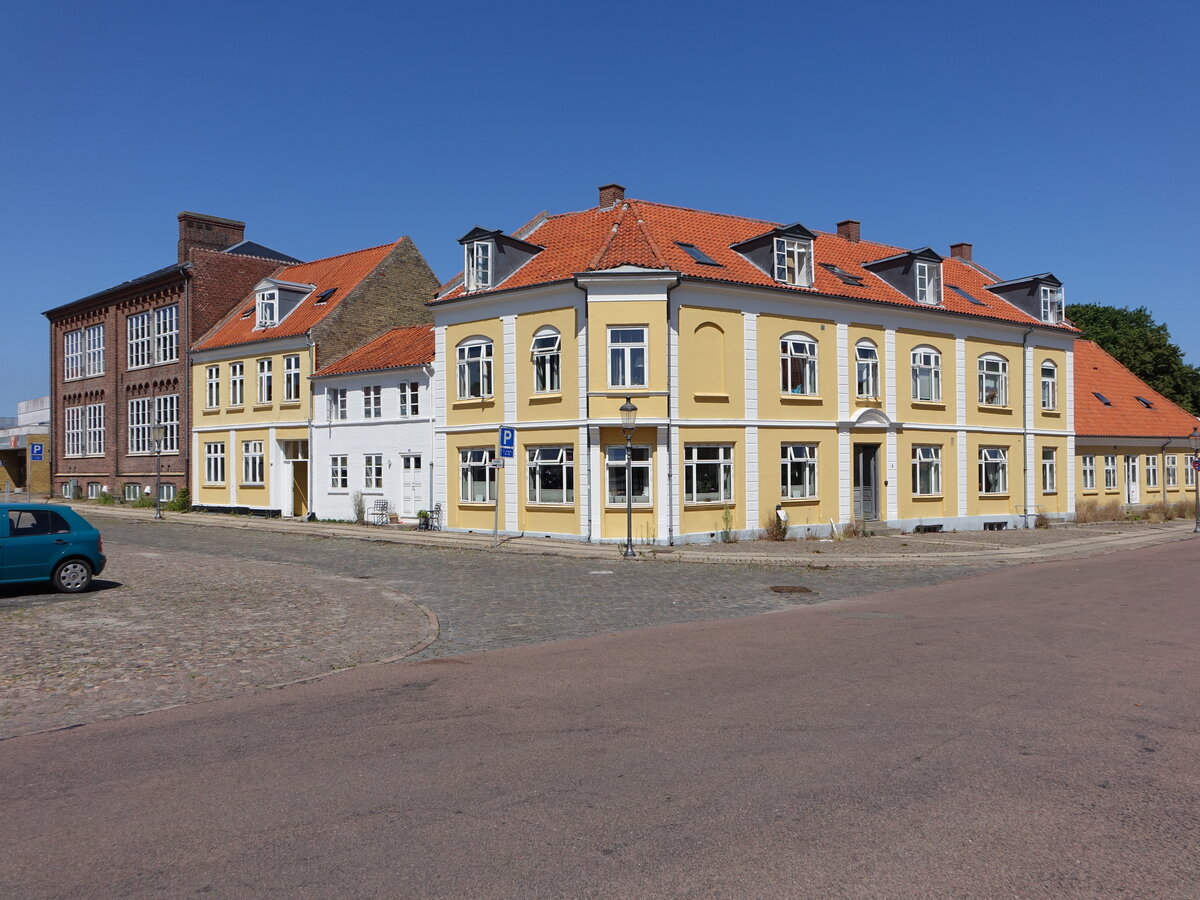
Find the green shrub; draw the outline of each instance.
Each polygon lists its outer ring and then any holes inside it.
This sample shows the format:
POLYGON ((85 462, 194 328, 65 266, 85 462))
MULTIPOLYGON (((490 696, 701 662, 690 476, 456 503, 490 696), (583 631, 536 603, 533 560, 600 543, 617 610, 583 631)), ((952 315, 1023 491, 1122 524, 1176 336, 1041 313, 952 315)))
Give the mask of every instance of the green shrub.
POLYGON ((788 539, 788 527, 787 523, 781 520, 773 511, 763 523, 763 537, 768 540, 775 541, 784 541, 788 539))
POLYGON ((138 498, 132 505, 136 508, 153 508, 156 506, 154 496, 146 494, 141 494, 138 498))
POLYGON ((174 498, 165 504, 165 508, 171 511, 178 512, 189 512, 191 508, 190 491, 185 487, 179 490, 174 498))
POLYGON ((104 491, 102 491, 98 498, 99 505, 113 505, 117 502, 111 493, 104 491))

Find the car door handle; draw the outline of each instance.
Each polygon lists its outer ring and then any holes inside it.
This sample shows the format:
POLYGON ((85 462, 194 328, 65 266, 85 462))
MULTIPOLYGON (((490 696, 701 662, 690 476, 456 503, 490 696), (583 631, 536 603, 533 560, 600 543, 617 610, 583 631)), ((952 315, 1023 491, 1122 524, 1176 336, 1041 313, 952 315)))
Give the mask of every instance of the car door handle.
POLYGON ((54 543, 57 545, 64 545, 68 543, 68 541, 61 539, 56 539, 54 543))

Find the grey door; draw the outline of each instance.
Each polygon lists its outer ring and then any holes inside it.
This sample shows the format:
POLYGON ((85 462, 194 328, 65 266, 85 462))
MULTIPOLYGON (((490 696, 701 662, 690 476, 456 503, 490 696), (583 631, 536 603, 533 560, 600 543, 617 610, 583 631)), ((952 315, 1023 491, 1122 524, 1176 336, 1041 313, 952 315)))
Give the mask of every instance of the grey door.
POLYGON ((877 467, 878 445, 872 444, 854 446, 854 515, 856 520, 865 521, 877 520, 879 516, 878 506, 877 467))

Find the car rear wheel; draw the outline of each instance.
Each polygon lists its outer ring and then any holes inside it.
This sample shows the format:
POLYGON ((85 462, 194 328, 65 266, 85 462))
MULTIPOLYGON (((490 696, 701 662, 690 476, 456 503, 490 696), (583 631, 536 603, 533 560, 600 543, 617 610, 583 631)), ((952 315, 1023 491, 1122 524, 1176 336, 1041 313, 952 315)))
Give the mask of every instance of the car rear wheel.
POLYGON ((71 559, 60 563, 55 569, 52 579, 55 588, 60 592, 77 593, 86 590, 92 580, 92 571, 87 562, 77 559, 71 559))

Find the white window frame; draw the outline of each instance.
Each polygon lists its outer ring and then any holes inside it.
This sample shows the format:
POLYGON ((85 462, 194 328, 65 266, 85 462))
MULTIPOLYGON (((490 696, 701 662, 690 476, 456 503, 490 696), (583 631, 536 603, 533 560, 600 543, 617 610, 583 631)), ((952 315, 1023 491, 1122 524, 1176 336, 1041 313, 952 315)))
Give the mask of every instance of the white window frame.
POLYGON ((267 328, 275 326, 279 323, 279 303, 278 292, 274 289, 259 292, 256 296, 256 328, 267 328))
POLYGON ((253 486, 265 485, 264 444, 262 440, 242 441, 242 485, 253 486))
POLYGON ((1158 456, 1153 454, 1148 454, 1145 458, 1145 478, 1147 488, 1158 488, 1158 456))
POLYGON ((284 402, 297 402, 301 400, 300 355, 284 355, 284 402))
POLYGON ((127 446, 129 455, 149 454, 154 452, 152 437, 152 427, 154 423, 154 398, 150 397, 130 399, 128 403, 127 420, 127 446))
POLYGON ((608 387, 613 388, 645 388, 648 383, 649 360, 648 347, 648 325, 607 326, 607 348, 608 387), (639 356, 641 373, 640 380, 635 376, 639 356), (640 338, 635 337, 640 332, 640 338))
POLYGON ((465 288, 468 292, 482 290, 492 287, 493 267, 493 242, 489 240, 470 241, 464 245, 464 266, 465 288))
POLYGON ((123 487, 123 499, 127 502, 135 502, 141 497, 141 485, 137 483, 125 483, 123 487))
POLYGON ((575 503, 574 448, 569 446, 542 446, 526 448, 527 495, 526 502, 531 505, 571 506, 575 503), (545 487, 544 480, 556 472, 560 488, 545 487), (556 492, 562 495, 557 499, 552 495, 556 492))
POLYGON ((728 444, 684 444, 684 502, 688 504, 728 504, 734 502, 733 446, 728 444), (702 492, 706 495, 715 493, 717 496, 705 496, 698 490, 699 470, 716 467, 716 480, 717 490, 702 492))
POLYGON ((531 345, 533 372, 534 393, 539 394, 561 393, 561 336, 557 329, 547 326, 540 329, 534 334, 531 345))
POLYGON ((940 496, 942 492, 942 445, 913 445, 912 450, 912 496, 940 496))
POLYGON ((376 453, 363 455, 363 464, 364 490, 379 491, 384 489, 383 478, 383 454, 376 453))
POLYGON ((74 380, 84 377, 83 330, 79 329, 64 334, 63 375, 64 380, 74 380))
POLYGON ((874 342, 863 338, 856 343, 855 348, 856 369, 855 374, 856 395, 857 399, 877 399, 880 395, 880 362, 878 349, 874 342))
POLYGON ((1043 447, 1041 455, 1041 490, 1043 494, 1052 494, 1057 493, 1057 448, 1051 447, 1043 447))
POLYGON ((1041 321, 1051 324, 1060 324, 1063 320, 1063 310, 1062 291, 1061 287, 1054 287, 1043 285, 1040 290, 1041 308, 1041 321))
POLYGON ((1164 479, 1166 488, 1178 487, 1178 455, 1171 454, 1164 457, 1165 478, 1164 479))
POLYGON ((346 421, 348 417, 347 388, 327 387, 326 392, 328 416, 329 421, 346 421))
POLYGON ((926 305, 939 305, 942 301, 942 290, 941 267, 940 263, 917 261, 915 265, 915 298, 917 302, 926 305))
POLYGON ((101 323, 83 328, 85 353, 84 366, 84 377, 91 377, 104 374, 105 368, 104 324, 101 323))
POLYGON ((1041 406, 1043 410, 1052 411, 1057 410, 1058 389, 1057 366, 1052 360, 1044 360, 1040 366, 1041 406))
POLYGON ((1008 360, 997 354, 984 354, 978 358, 978 403, 985 406, 1008 407, 1008 360))
POLYGON ((369 419, 382 418, 383 410, 383 389, 381 385, 363 386, 363 419, 369 419))
POLYGON ((226 483, 226 445, 224 441, 205 442, 205 484, 222 485, 226 483))
POLYGON ((213 365, 206 368, 206 409, 216 409, 220 407, 220 365, 213 365))
POLYGON ((230 408, 240 408, 244 406, 245 399, 244 392, 244 362, 234 362, 230 364, 230 408))
POLYGON ((485 399, 493 397, 493 376, 494 344, 490 339, 475 337, 463 341, 456 347, 458 399, 485 399))
POLYGON ((338 454, 330 456, 330 488, 334 490, 347 490, 349 485, 348 468, 348 455, 344 454, 338 454))
POLYGON ((941 403, 942 398, 941 369, 942 353, 934 347, 920 346, 913 349, 910 356, 912 383, 912 400, 919 402, 941 403), (930 396, 923 396, 926 392, 930 396))
POLYGON ((161 482, 159 486, 159 500, 163 503, 168 503, 175 499, 177 492, 177 487, 173 483, 161 482))
POLYGON ((175 303, 154 310, 154 363, 161 364, 179 361, 179 342, 178 307, 175 303))
POLYGON ((155 424, 163 425, 165 430, 161 448, 161 452, 178 452, 179 400, 179 395, 163 395, 155 398, 155 424))
POLYGON ((259 406, 273 403, 273 381, 272 376, 273 362, 271 358, 257 359, 257 386, 256 401, 259 406))
POLYGON ((1081 456, 1081 469, 1082 473, 1081 482, 1081 490, 1096 490, 1096 473, 1095 456, 1090 454, 1081 456))
POLYGON ((1185 476, 1184 481, 1186 487, 1194 487, 1196 484, 1197 473, 1193 466, 1194 455, 1184 455, 1185 471, 1185 476))
POLYGON ((101 494, 101 484, 98 482, 87 482, 86 494, 88 500, 98 500, 101 494))
POLYGON ((981 447, 979 454, 979 494, 984 495, 1008 495, 1008 447, 981 447), (989 478, 989 472, 994 472, 994 477, 989 478))
POLYGON ((818 342, 805 333, 793 332, 782 336, 780 340, 780 392, 785 395, 802 396, 815 396, 819 394, 818 342))
MULTIPOLYGON (((626 504, 626 444, 613 444, 604 447, 606 475, 605 488, 606 506, 624 508, 626 504)), ((652 505, 653 482, 652 477, 652 452, 650 446, 633 444, 630 463, 635 487, 640 481, 643 489, 632 497, 632 506, 645 508, 652 505)))
POLYGON ((145 311, 140 313, 129 315, 126 320, 127 340, 127 369, 143 368, 152 365, 154 360, 153 318, 152 311, 145 311))
POLYGON ((86 438, 85 455, 92 456, 102 456, 105 452, 105 404, 90 404, 85 407, 85 416, 86 438))
POLYGON ((419 396, 420 382, 401 382, 399 389, 399 416, 404 417, 414 417, 419 415, 420 405, 419 396))
POLYGON ((1119 487, 1119 481, 1117 459, 1117 455, 1105 455, 1104 460, 1104 489, 1107 491, 1116 491, 1119 487))
POLYGON ((64 457, 80 457, 84 455, 85 440, 84 417, 84 406, 75 406, 64 408, 64 457))
POLYGON ((781 447, 781 469, 780 496, 786 500, 808 500, 817 498, 819 493, 818 472, 818 445, 813 443, 803 443, 799 444, 783 443, 781 447))
POLYGON ((486 448, 460 448, 460 503, 495 505, 497 498, 497 471, 493 464, 495 449, 487 446, 486 448), (476 489, 479 484, 483 486, 484 499, 475 499, 476 489))
POLYGON ((812 266, 813 248, 812 241, 799 238, 775 237, 773 244, 773 276, 776 281, 786 284, 804 287, 811 287, 813 282, 812 275, 812 266))

